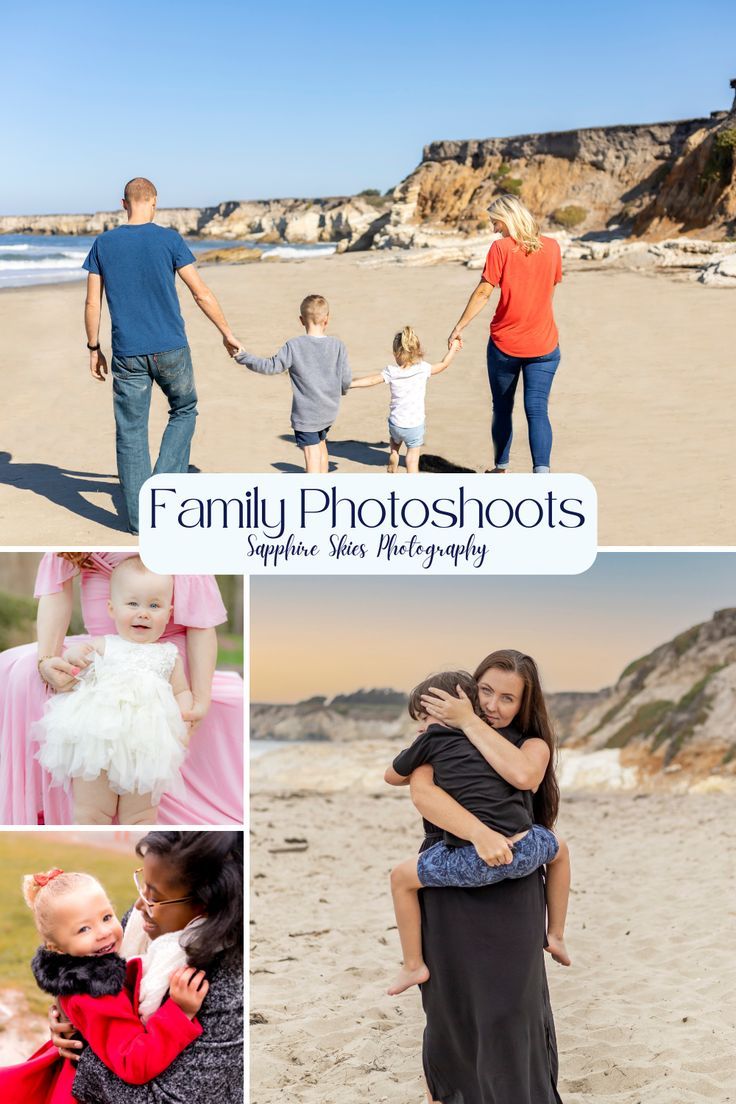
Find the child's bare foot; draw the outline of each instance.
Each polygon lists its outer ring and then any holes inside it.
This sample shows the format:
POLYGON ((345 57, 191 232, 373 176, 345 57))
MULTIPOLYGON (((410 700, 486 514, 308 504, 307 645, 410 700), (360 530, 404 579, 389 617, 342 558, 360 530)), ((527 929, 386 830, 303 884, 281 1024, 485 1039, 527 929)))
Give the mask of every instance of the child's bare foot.
POLYGON ((547 943, 544 949, 558 963, 565 966, 571 966, 571 959, 567 951, 564 939, 558 936, 548 935, 547 943))
POLYGON ((399 464, 399 454, 391 454, 387 467, 387 472, 391 474, 395 474, 398 470, 399 464))
POLYGON ((418 968, 410 969, 402 966, 395 980, 386 992, 389 996, 397 995, 414 985, 422 984, 429 979, 430 973, 426 964, 422 963, 418 968))

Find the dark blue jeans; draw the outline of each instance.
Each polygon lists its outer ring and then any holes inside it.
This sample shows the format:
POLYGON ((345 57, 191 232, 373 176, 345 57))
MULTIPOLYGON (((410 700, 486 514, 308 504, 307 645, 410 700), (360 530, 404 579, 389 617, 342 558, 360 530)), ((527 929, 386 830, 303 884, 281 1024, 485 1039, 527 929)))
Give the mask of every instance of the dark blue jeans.
POLYGON ((513 435, 512 420, 515 393, 520 373, 523 377, 524 404, 528 425, 530 446, 534 472, 544 473, 550 471, 550 458, 552 443, 552 430, 548 415, 548 400, 554 376, 560 361, 559 345, 547 355, 528 358, 510 356, 502 352, 490 339, 487 351, 487 367, 493 402, 492 435, 496 467, 504 468, 508 466, 513 435))
POLYGON ((138 501, 140 488, 152 474, 184 472, 188 470, 190 449, 197 413, 197 401, 190 350, 185 346, 178 349, 153 354, 112 358, 113 398, 116 432, 117 465, 131 532, 138 532, 138 501), (148 438, 148 423, 152 385, 155 381, 167 397, 169 408, 169 419, 161 443, 158 459, 152 472, 148 438))

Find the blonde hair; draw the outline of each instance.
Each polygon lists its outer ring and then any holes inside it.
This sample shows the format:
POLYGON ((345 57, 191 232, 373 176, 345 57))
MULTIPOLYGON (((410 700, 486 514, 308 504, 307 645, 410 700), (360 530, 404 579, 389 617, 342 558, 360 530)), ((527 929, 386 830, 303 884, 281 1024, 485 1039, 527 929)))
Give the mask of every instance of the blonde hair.
POLYGON ((54 902, 61 897, 73 892, 83 886, 98 888, 104 892, 98 880, 87 873, 65 872, 56 867, 48 871, 24 876, 22 882, 22 888, 24 900, 33 913, 37 930, 45 940, 49 940, 53 934, 52 923, 54 902))
POLYGON ((393 351, 397 364, 401 367, 409 366, 422 360, 424 354, 419 338, 411 326, 405 326, 402 331, 397 332, 393 340, 393 351))
POLYGON ((511 194, 506 194, 501 196, 492 203, 488 209, 489 219, 501 221, 506 225, 510 237, 528 254, 538 251, 542 246, 538 223, 530 212, 516 196, 511 194))
POLYGON ((322 295, 316 294, 310 294, 300 303, 300 317, 305 320, 308 320, 314 323, 319 323, 328 318, 330 309, 328 301, 322 295))

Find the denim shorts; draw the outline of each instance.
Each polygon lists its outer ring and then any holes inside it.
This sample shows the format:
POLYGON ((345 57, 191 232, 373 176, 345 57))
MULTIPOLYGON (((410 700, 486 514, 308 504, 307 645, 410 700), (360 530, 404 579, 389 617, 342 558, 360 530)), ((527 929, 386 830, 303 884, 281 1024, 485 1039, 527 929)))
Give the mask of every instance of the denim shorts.
POLYGON ((398 444, 406 444, 407 448, 412 448, 421 446, 424 442, 425 426, 424 422, 418 426, 409 428, 396 426, 389 418, 388 425, 391 440, 398 444))
POLYGON ((320 431, 312 431, 300 430, 293 427, 297 446, 301 448, 316 445, 325 440, 329 431, 332 426, 328 426, 320 431))
POLYGON ((417 867, 419 879, 423 887, 480 887, 508 879, 522 878, 554 859, 559 849, 558 841, 550 830, 535 824, 522 839, 511 845, 513 856, 512 863, 491 868, 480 858, 472 845, 457 848, 440 841, 419 854, 417 867))

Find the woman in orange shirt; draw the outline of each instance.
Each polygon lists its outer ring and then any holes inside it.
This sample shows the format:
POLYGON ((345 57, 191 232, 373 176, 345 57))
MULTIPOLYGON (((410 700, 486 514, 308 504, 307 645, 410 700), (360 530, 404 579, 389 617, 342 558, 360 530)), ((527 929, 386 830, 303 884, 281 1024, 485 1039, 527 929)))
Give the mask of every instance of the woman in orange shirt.
POLYGON ((500 299, 491 322, 487 356, 488 373, 493 402, 492 436, 494 449, 495 472, 505 472, 509 466, 514 398, 519 376, 523 377, 525 407, 534 473, 550 472, 552 431, 548 415, 548 400, 555 372, 560 362, 558 334, 552 311, 552 298, 555 285, 562 279, 560 247, 553 238, 540 236, 537 222, 519 199, 512 195, 503 195, 488 208, 494 231, 502 236, 490 246, 480 281, 448 340, 460 338, 463 329, 485 306, 495 285, 500 288, 500 299))

